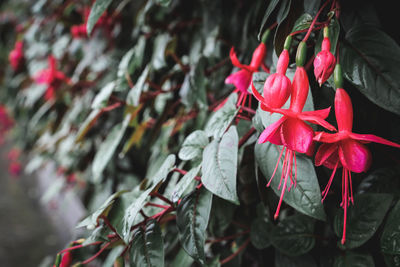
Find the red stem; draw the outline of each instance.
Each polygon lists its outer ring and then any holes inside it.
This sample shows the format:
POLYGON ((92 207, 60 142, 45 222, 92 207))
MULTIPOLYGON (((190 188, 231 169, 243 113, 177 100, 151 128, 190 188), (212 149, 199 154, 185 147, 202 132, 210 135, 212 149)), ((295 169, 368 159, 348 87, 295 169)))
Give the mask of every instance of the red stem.
POLYGON ((244 243, 244 244, 239 247, 237 251, 229 256, 223 260, 220 261, 221 266, 222 265, 230 261, 237 256, 240 252, 246 248, 250 241, 250 238, 248 238, 244 243))
POLYGON ((244 145, 244 144, 255 132, 256 131, 254 127, 252 127, 239 141, 239 148, 244 145))
POLYGON ((98 242, 94 242, 86 245, 85 246, 81 244, 82 245, 78 245, 70 247, 60 251, 59 254, 60 254, 73 250, 84 247, 93 245, 97 245, 103 243, 102 241, 96 241, 98 242))
POLYGON ((238 233, 228 236, 222 237, 217 239, 211 240, 207 240, 206 243, 215 243, 227 240, 233 239, 239 236, 245 235, 246 234, 250 232, 250 230, 248 230, 238 233))
POLYGON ((162 205, 154 203, 149 202, 149 203, 146 204, 146 206, 150 206, 166 209, 170 207, 171 206, 163 205, 162 205))
POLYGON ((314 26, 320 14, 325 7, 331 0, 327 0, 322 6, 318 12, 313 20, 307 33, 303 39, 303 42, 306 42, 309 37, 311 33, 312 29, 314 26))
POLYGON ((152 192, 150 195, 158 198, 162 200, 168 204, 172 206, 174 205, 174 203, 162 195, 157 192, 152 192))
POLYGON ((111 245, 111 242, 109 242, 104 246, 94 255, 88 259, 80 263, 82 264, 86 264, 92 261, 96 258, 107 248, 111 245))

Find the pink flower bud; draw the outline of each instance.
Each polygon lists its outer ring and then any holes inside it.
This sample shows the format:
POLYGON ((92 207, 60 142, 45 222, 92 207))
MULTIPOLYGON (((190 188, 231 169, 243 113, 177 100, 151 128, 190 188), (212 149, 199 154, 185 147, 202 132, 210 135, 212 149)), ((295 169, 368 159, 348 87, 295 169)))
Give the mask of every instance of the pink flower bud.
POLYGON ((22 66, 24 62, 23 43, 22 41, 17 41, 13 50, 10 52, 9 57, 9 61, 14 71, 18 71, 22 66))
POLYGON ((318 82, 320 86, 330 77, 334 70, 336 62, 336 60, 334 56, 330 51, 330 43, 329 38, 325 37, 322 43, 322 48, 321 50, 317 55, 314 60, 314 71, 315 77, 318 82))
POLYGON ((263 92, 264 98, 264 102, 268 107, 273 108, 280 108, 285 104, 291 93, 292 86, 290 81, 285 75, 288 66, 289 60, 289 55, 288 50, 284 49, 282 52, 278 60, 277 67, 277 73, 270 75, 267 79, 264 84, 264 88, 263 92))

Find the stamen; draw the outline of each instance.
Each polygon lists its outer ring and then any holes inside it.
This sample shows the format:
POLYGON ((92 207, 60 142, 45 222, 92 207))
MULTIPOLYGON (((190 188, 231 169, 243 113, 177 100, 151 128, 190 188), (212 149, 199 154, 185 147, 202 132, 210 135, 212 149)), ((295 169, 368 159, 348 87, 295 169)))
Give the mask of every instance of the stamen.
POLYGON ((267 187, 269 187, 272 180, 276 172, 282 156, 283 154, 284 148, 285 148, 283 145, 277 161, 274 171, 267 185, 267 187))
POLYGON ((350 187, 350 194, 351 192, 350 200, 354 206, 354 204, 353 192, 352 185, 351 172, 352 171, 348 170, 348 175, 350 187))
MULTIPOLYGON (((283 188, 282 189, 280 198, 275 215, 274 216, 275 221, 278 218, 280 209, 282 202, 285 191, 286 190, 287 182, 289 174, 289 169, 287 168, 285 176, 283 188)), ((292 151, 290 149, 289 152, 287 151, 289 153, 289 157, 291 157, 291 155, 292 151)))
POLYGON ((286 149, 285 154, 283 165, 281 175, 280 182, 278 188, 279 191, 281 186, 281 185, 283 177, 284 177, 285 172, 287 165, 287 156, 289 151, 290 150, 286 149))
MULTIPOLYGON (((347 217, 348 199, 348 190, 347 171, 344 171, 345 190, 345 194, 344 192, 345 198, 341 200, 344 201, 344 218, 343 231, 341 243, 343 244, 345 243, 346 235, 346 229, 347 217)), ((342 169, 345 170, 345 168, 342 169)), ((343 180, 343 177, 342 178, 343 180)))
POLYGON ((327 193, 328 193, 333 180, 335 174, 339 163, 339 160, 335 165, 334 169, 328 181, 328 183, 322 193, 323 197, 321 201, 322 202, 323 202, 327 195, 327 193))
POLYGON ((297 184, 297 165, 296 156, 296 152, 292 152, 294 153, 294 157, 295 169, 295 183, 294 187, 296 188, 297 184))

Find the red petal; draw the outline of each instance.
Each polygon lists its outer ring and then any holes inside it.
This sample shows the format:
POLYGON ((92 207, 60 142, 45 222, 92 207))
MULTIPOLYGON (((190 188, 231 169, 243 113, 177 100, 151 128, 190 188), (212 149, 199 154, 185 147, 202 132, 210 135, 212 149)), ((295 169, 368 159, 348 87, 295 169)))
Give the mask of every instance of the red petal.
POLYGON ((247 71, 243 69, 230 75, 225 79, 225 83, 228 84, 234 84, 236 88, 237 88, 242 92, 247 93, 248 87, 250 86, 252 77, 252 73, 247 71))
POLYGON ((330 112, 331 108, 331 107, 328 108, 320 110, 308 111, 306 111, 302 112, 302 115, 309 115, 321 117, 323 119, 327 118, 330 112))
POLYGON ((298 118, 302 120, 307 121, 311 123, 319 125, 331 131, 336 131, 336 128, 330 124, 321 117, 318 116, 318 112, 316 116, 315 114, 314 116, 313 111, 309 111, 311 112, 303 113, 303 112, 298 115, 298 118))
POLYGON ((338 150, 338 144, 334 143, 332 144, 323 144, 319 147, 315 157, 315 165, 318 166, 323 165, 331 169, 333 169, 338 161, 339 161, 338 150))
POLYGON ((355 140, 351 139, 345 139, 340 143, 339 150, 339 155, 341 162, 345 168, 349 169, 350 171, 358 173, 367 171, 371 163, 371 154, 369 150, 366 146, 355 140))
POLYGON ((241 64, 237 57, 237 56, 234 50, 234 47, 232 47, 230 51, 230 58, 233 65, 239 68, 248 70, 248 71, 252 72, 256 71, 250 67, 246 65, 241 64))
POLYGON ((342 134, 338 133, 330 134, 332 133, 321 132, 317 132, 314 138, 315 141, 326 143, 335 143, 348 137, 342 134))
POLYGON ((262 63, 265 57, 266 53, 266 46, 264 43, 260 43, 258 47, 254 50, 252 57, 251 64, 250 62, 250 67, 255 68, 253 69, 258 69, 262 63))
POLYGON ((353 110, 351 100, 349 96, 345 90, 340 88, 339 87, 336 91, 335 100, 335 113, 339 131, 347 131, 351 132, 352 128, 353 120, 353 110))
POLYGON ((349 136, 354 139, 361 141, 371 142, 380 143, 386 145, 395 147, 400 148, 400 144, 395 143, 380 137, 370 134, 362 134, 350 133, 349 136))
POLYGON ((262 133, 259 138, 258 143, 264 143, 268 141, 272 143, 277 145, 281 145, 282 144, 278 129, 286 119, 287 118, 283 117, 282 118, 267 127, 262 133))
POLYGON ((296 151, 300 153, 305 153, 309 150, 312 145, 313 141, 314 133, 313 129, 307 124, 301 120, 293 118, 288 118, 283 124, 281 128, 281 134, 282 140, 285 146, 290 149, 296 151))
POLYGON ((305 67, 297 67, 295 73, 292 84, 292 91, 290 107, 293 111, 300 113, 302 110, 305 104, 308 95, 309 87, 309 83, 307 74, 304 68, 305 67))

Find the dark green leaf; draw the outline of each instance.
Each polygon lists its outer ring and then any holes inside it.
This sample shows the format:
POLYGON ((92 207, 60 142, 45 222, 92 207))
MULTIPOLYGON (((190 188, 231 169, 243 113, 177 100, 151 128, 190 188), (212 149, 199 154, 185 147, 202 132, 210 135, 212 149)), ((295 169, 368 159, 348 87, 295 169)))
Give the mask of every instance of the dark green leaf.
POLYGON ((398 178, 400 175, 399 169, 393 168, 382 168, 376 170, 372 172, 366 177, 362 181, 357 188, 357 193, 361 194, 369 192, 370 193, 390 193, 396 196, 400 196, 400 181, 398 178))
POLYGON ((171 2, 171 0, 156 0, 157 3, 165 7, 169 6, 171 2))
POLYGON ((273 229, 273 225, 270 221, 265 219, 266 218, 257 218, 252 221, 250 235, 252 245, 258 249, 263 249, 269 247, 271 244, 270 238, 271 232, 273 229))
POLYGON ((91 108, 93 109, 97 109, 105 107, 107 104, 107 102, 115 87, 115 82, 113 81, 109 83, 104 87, 103 87, 93 100, 91 108))
POLYGON ((284 29, 288 27, 285 27, 287 23, 283 23, 288 16, 291 6, 292 1, 290 0, 283 0, 281 4, 279 11, 278 9, 277 20, 277 28, 275 32, 274 39, 274 44, 276 55, 280 55, 280 54, 283 49, 283 44, 285 39, 289 32, 292 27, 291 26, 289 30, 284 29))
POLYGON ((176 185, 173 192, 172 196, 172 200, 173 202, 177 202, 182 196, 185 191, 188 187, 193 181, 195 177, 198 173, 200 170, 200 165, 198 166, 193 168, 184 175, 181 179, 176 185))
POLYGON ((179 232, 179 236, 182 246, 189 255, 202 264, 204 264, 205 260, 204 246, 206 237, 206 230, 208 223, 212 202, 212 194, 208 191, 204 189, 200 189, 185 197, 180 203, 177 208, 177 225, 179 232))
POLYGON ((381 249, 383 253, 392 255, 396 255, 400 256, 400 229, 399 225, 400 221, 400 201, 398 201, 394 208, 390 213, 384 228, 381 239, 381 249))
POLYGON ((112 157, 122 138, 128 125, 131 116, 126 116, 123 122, 118 124, 113 127, 111 131, 107 137, 100 146, 94 158, 92 168, 93 180, 94 184, 100 182, 101 176, 103 171, 112 157))
POLYGON ((164 267, 164 248, 163 239, 162 235, 161 230, 156 220, 149 220, 146 224, 145 230, 140 227, 135 231, 130 251, 130 262, 132 266, 143 267, 141 266, 154 267, 164 267))
POLYGON ((359 26, 351 29, 346 35, 346 39, 349 43, 343 43, 340 56, 345 78, 353 84, 370 100, 382 108, 400 115, 400 80, 397 78, 400 77, 400 70, 398 67, 400 64, 400 48, 397 43, 386 34, 375 27, 359 26))
POLYGON ((188 255, 185 250, 181 248, 177 254, 176 255, 170 266, 172 267, 176 266, 183 267, 188 267, 192 266, 193 262, 194 262, 193 258, 188 255))
MULTIPOLYGON (((345 244, 340 246, 347 249, 359 247, 371 238, 378 228, 390 206, 393 198, 391 194, 375 194, 371 193, 369 194, 364 194, 355 196, 354 201, 354 206, 350 205, 348 209, 347 219, 346 240, 345 244)), ((342 237, 343 227, 343 211, 341 208, 335 217, 334 224, 334 231, 338 237, 342 237)))
POLYGON ((134 87, 129 90, 126 101, 129 105, 137 106, 139 103, 140 98, 141 94, 144 89, 146 85, 146 83, 145 83, 150 70, 150 66, 148 65, 143 71, 139 78, 138 79, 134 87))
MULTIPOLYGON (((286 203, 300 212, 320 220, 325 220, 326 216, 321 201, 321 194, 320 189, 312 160, 301 154, 296 154, 297 166, 297 187, 285 192, 283 199, 286 203)), ((279 156, 278 146, 269 143, 265 143, 263 144, 256 144, 255 149, 255 154, 256 160, 263 174, 269 179, 273 173, 279 156)), ((282 158, 274 177, 271 183, 271 187, 279 197, 282 191, 278 189, 280 181, 283 160, 282 158)), ((290 181, 288 178, 288 186, 290 186, 290 181)))
POLYGON ((341 256, 336 257, 333 265, 335 267, 349 267, 347 266, 356 267, 375 267, 373 259, 370 255, 358 253, 348 251, 343 255, 339 255, 341 256))
POLYGON ((258 36, 258 40, 261 40, 262 35, 265 27, 265 25, 268 19, 271 14, 275 9, 277 5, 279 2, 279 0, 274 0, 270 1, 266 11, 262 20, 262 22, 259 31, 258 36))
POLYGON ((103 14, 111 3, 113 1, 111 0, 96 0, 91 9, 89 17, 87 23, 87 31, 88 35, 90 35, 95 25, 99 19, 103 14))
POLYGON ((214 139, 204 150, 203 154, 202 169, 203 176, 202 177, 202 181, 205 187, 214 194, 222 198, 237 204, 239 203, 236 190, 237 170, 238 140, 238 135, 235 127, 233 126, 223 135, 221 140, 214 139))
POLYGON ((317 267, 317 265, 314 259, 308 254, 294 257, 290 257, 284 254, 279 252, 279 250, 277 250, 275 254, 275 267, 317 267))
POLYGON ((184 142, 183 143, 178 155, 181 160, 189 160, 193 159, 202 155, 202 154, 203 149, 209 144, 208 138, 205 132, 200 130, 197 130, 192 133, 188 136, 186 138, 184 142))
POLYGON ((292 32, 293 32, 306 29, 309 28, 313 19, 313 18, 310 14, 306 13, 302 15, 301 15, 296 21, 293 27, 292 32))
POLYGON ((225 132, 237 114, 238 110, 236 106, 237 98, 237 94, 233 92, 229 97, 224 106, 217 111, 212 114, 206 125, 205 130, 208 136, 214 136, 214 138, 220 138, 225 132))
POLYGON ((314 232, 314 220, 306 216, 302 215, 294 215, 283 219, 271 232, 270 239, 274 247, 275 247, 281 252, 287 255, 292 256, 296 256, 304 254, 311 250, 315 246, 314 232))
POLYGON ((225 200, 215 196, 213 199, 211 215, 208 229, 210 233, 217 237, 223 236, 225 231, 231 223, 237 206, 225 200))

